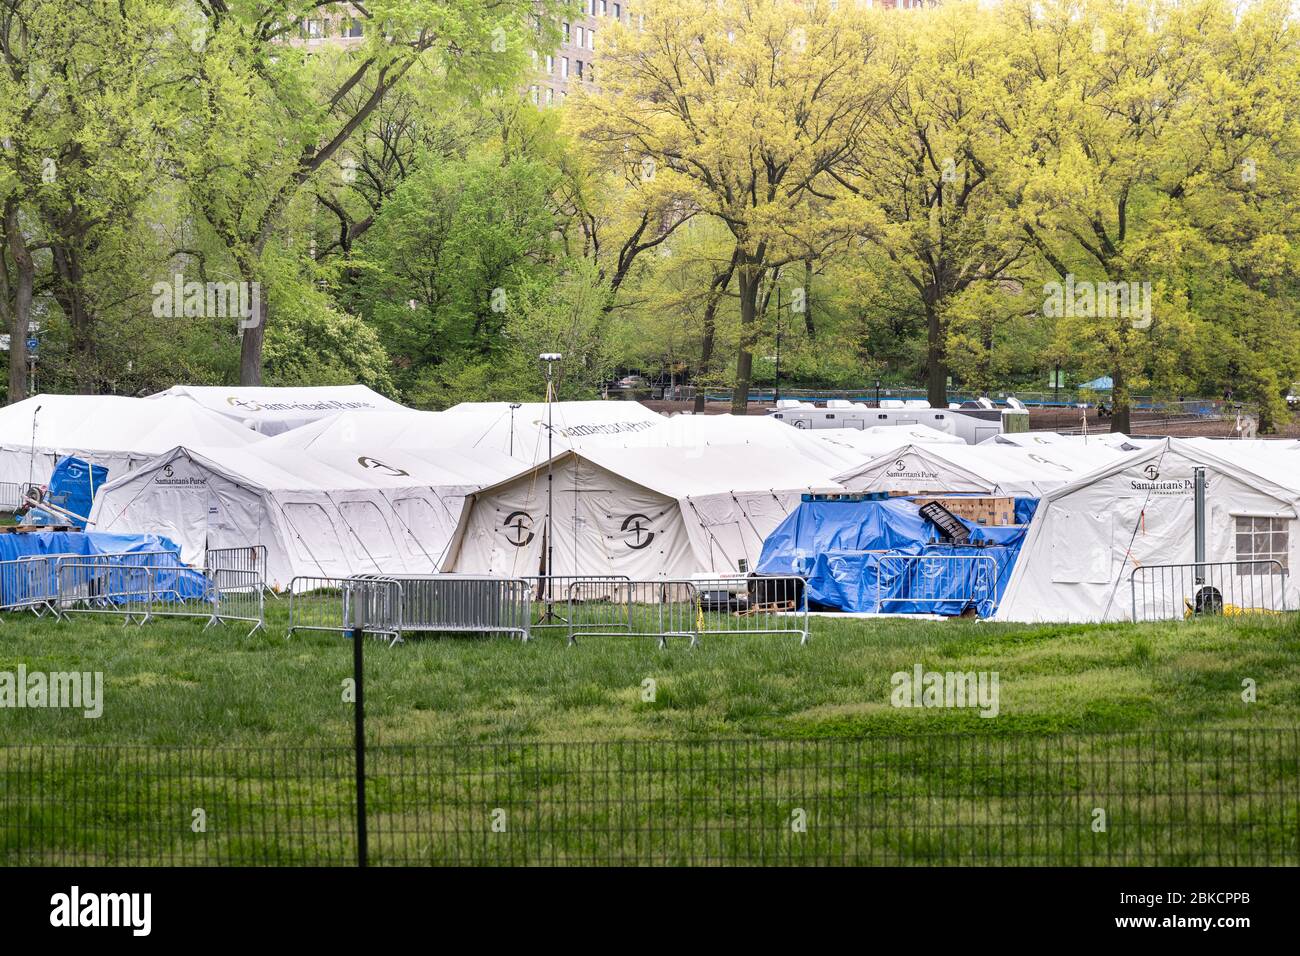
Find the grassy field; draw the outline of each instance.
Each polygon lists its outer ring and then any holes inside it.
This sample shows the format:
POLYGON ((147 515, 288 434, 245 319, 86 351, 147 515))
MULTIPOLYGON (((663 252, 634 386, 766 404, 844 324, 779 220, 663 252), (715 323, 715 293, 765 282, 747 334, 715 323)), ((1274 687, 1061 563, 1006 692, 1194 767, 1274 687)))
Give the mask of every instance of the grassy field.
MULTIPOLYGON (((816 621, 809 646, 788 637, 711 637, 699 649, 628 638, 592 638, 568 648, 561 633, 541 631, 533 642, 467 637, 415 640, 394 648, 368 641, 366 682, 373 854, 389 862, 1298 862, 1295 795, 1300 792, 1294 730, 1300 722, 1300 626, 1290 617, 1108 626, 1014 626, 965 621, 816 621), (899 709, 890 705, 890 675, 919 665, 933 671, 998 671, 999 715, 987 720, 971 709, 899 709), (1087 826, 1097 804, 1111 807, 1113 840, 1099 841, 1087 826), (810 836, 790 841, 791 806, 811 813, 810 836), (500 811, 517 825, 493 842, 490 811, 500 811), (1257 701, 1241 700, 1246 677, 1257 685, 1257 701)), ((0 627, 0 671, 103 671, 104 716, 88 720, 72 710, 0 710, 0 776, 5 789, 0 859, 10 862, 349 862, 352 708, 342 697, 351 662, 350 642, 321 632, 284 639, 284 606, 271 602, 268 631, 254 635, 179 621, 132 627, 94 618, 60 622, 10 615, 0 627), (199 849, 188 840, 188 809, 196 805, 241 823, 214 829, 199 849), (71 752, 66 744, 103 745, 71 752)))

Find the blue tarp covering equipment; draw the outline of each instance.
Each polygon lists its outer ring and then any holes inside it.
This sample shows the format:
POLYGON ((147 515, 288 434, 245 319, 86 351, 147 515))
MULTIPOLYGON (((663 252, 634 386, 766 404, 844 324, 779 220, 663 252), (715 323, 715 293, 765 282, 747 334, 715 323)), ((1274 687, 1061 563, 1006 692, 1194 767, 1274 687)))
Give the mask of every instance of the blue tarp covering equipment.
POLYGON ((59 460, 52 473, 45 499, 62 511, 49 510, 33 506, 22 520, 24 525, 74 525, 84 528, 84 518, 89 516, 94 494, 108 479, 109 470, 104 466, 91 464, 81 459, 69 456, 59 460))
POLYGON ((969 546, 941 543, 937 528, 922 517, 916 504, 907 497, 859 499, 804 500, 766 540, 754 573, 761 575, 798 575, 806 578, 810 606, 854 612, 930 613, 956 616, 972 605, 981 616, 991 614, 1003 592, 1038 499, 1016 498, 1016 526, 989 527, 962 520, 971 531, 969 546), (889 560, 890 555, 933 556, 944 560, 912 562, 889 560), (951 556, 977 556, 983 560, 946 560, 951 556))
MULTIPOLYGON (((34 556, 64 556, 92 558, 102 555, 114 555, 113 565, 123 567, 147 567, 153 569, 153 600, 191 600, 204 597, 209 590, 204 574, 181 563, 178 546, 168 538, 155 535, 141 535, 50 531, 0 534, 0 562, 13 562, 20 558, 34 556)), ((50 586, 49 580, 36 580, 30 571, 6 564, 0 576, 0 606, 18 606, 35 589, 44 594, 50 586)), ((141 579, 142 593, 131 597, 146 597, 141 579)))

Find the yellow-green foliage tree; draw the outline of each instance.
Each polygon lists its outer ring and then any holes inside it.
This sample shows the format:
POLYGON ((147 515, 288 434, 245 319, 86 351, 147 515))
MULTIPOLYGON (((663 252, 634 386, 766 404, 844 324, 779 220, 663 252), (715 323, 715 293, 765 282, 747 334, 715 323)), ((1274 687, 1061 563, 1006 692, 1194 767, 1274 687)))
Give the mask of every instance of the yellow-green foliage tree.
POLYGON ((891 68, 880 59, 878 16, 852 5, 813 0, 800 4, 766 0, 646 0, 634 25, 608 28, 602 37, 600 91, 570 99, 579 135, 606 155, 642 166, 646 179, 663 177, 695 207, 725 224, 733 239, 740 328, 732 409, 743 412, 750 386, 763 287, 782 264, 817 259, 843 246, 859 230, 864 206, 831 175, 846 161, 854 137, 885 99, 893 82, 891 68))

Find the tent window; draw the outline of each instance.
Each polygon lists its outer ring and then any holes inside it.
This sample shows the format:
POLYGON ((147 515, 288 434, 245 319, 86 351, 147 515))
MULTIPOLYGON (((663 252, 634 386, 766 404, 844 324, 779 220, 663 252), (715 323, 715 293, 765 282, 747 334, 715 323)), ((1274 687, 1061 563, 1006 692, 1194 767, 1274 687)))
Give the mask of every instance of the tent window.
POLYGON ((1052 526, 1051 546, 1052 578, 1053 583, 1108 583, 1111 579, 1112 541, 1112 514, 1085 512, 1074 514, 1062 511, 1052 526))
POLYGON ((315 503, 291 503, 283 505, 283 511, 292 528, 294 544, 300 558, 313 562, 339 554, 341 550, 341 544, 333 525, 323 508, 315 503))
POLYGON ((342 501, 339 505, 340 512, 345 522, 360 541, 366 557, 377 559, 393 557, 393 537, 391 529, 377 506, 371 501, 342 501))
POLYGON ((1284 518, 1239 516, 1235 518, 1236 532, 1236 556, 1238 562, 1259 562, 1237 564, 1237 575, 1255 575, 1273 573, 1273 565, 1267 562, 1276 560, 1284 571, 1288 571, 1289 533, 1289 520, 1284 518))

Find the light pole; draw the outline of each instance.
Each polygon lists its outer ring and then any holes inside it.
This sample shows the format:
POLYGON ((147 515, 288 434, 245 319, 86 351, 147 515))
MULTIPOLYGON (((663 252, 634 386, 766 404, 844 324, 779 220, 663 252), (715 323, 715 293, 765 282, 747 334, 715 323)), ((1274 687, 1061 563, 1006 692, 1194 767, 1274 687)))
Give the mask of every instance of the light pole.
POLYGON ((876 407, 879 408, 880 406, 881 381, 878 377, 875 381, 875 387, 876 407))
POLYGON ((561 353, 542 353, 538 359, 545 364, 546 376, 547 429, 548 443, 547 484, 547 507, 545 527, 546 542, 544 579, 547 584, 547 609, 542 621, 554 619, 553 600, 553 590, 550 579, 553 575, 553 554, 554 548, 553 517, 553 404, 555 396, 554 379, 554 366, 561 362, 563 357, 561 353))
POLYGON ((516 410, 521 407, 521 403, 513 402, 509 404, 511 416, 510 423, 510 433, 509 450, 510 456, 513 457, 514 432, 515 414, 516 410))

